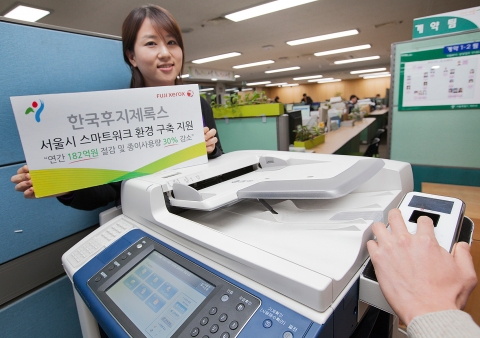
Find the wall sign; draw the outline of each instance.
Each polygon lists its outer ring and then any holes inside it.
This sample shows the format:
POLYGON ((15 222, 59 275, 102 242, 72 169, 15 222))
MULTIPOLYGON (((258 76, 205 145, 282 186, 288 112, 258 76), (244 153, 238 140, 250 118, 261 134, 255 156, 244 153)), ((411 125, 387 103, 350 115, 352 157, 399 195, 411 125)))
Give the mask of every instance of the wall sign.
POLYGON ((472 109, 480 108, 480 45, 477 41, 455 45, 449 45, 442 48, 401 54, 400 59, 400 75, 399 110, 427 110, 472 109))
POLYGON ((413 39, 434 36, 447 34, 464 31, 476 29, 480 28, 480 7, 476 7, 467 9, 430 16, 414 19, 412 37, 413 39))

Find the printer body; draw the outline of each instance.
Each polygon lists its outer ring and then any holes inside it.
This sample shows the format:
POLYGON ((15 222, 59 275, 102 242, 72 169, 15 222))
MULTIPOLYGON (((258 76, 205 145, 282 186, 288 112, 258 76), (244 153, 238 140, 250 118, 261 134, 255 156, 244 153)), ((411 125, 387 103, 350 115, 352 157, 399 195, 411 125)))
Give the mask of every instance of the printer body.
POLYGON ((413 189, 413 179, 410 165, 402 162, 361 157, 254 150, 228 153, 203 165, 169 169, 151 175, 124 181, 122 187, 122 214, 102 225, 64 254, 62 259, 65 269, 73 284, 83 335, 90 337, 97 335, 97 321, 109 337, 284 337, 349 337, 360 319, 359 309, 359 278, 368 256, 366 242, 374 237, 370 226, 375 222, 386 222, 388 211, 397 206, 405 194, 413 189))

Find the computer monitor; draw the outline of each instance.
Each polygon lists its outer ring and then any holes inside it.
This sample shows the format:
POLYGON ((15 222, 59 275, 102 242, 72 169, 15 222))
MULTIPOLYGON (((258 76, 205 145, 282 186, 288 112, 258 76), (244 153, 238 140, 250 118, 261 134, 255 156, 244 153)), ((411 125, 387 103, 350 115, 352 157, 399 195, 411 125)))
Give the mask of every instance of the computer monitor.
POLYGON ((311 111, 316 111, 318 110, 320 106, 320 102, 314 102, 310 105, 311 107, 311 111))
POLYGON ((301 111, 302 117, 305 119, 309 119, 310 117, 310 105, 302 105, 298 106, 294 106, 294 109, 297 111, 301 111))
POLYGON ((292 111, 288 112, 289 119, 289 123, 288 128, 289 126, 289 144, 293 144, 295 140, 297 126, 302 126, 302 115, 301 111, 295 110, 296 111, 292 111))
POLYGON ((287 112, 289 112, 293 110, 293 106, 295 106, 291 103, 289 104, 285 104, 285 108, 287 112))

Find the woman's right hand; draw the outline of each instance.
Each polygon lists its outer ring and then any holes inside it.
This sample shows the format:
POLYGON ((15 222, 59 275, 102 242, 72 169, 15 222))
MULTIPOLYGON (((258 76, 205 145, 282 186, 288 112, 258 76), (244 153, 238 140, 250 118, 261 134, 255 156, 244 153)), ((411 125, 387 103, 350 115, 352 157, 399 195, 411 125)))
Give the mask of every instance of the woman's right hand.
POLYGON ((35 198, 34 189, 32 183, 31 178, 27 164, 19 168, 16 175, 12 176, 11 181, 16 184, 15 186, 15 190, 21 192, 23 192, 25 198, 30 199, 35 198))

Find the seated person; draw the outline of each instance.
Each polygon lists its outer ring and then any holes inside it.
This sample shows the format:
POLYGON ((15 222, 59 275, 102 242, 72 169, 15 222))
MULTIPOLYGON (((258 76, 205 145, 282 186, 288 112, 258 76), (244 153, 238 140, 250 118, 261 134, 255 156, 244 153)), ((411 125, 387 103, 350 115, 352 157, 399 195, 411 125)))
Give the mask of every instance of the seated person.
POLYGON ((355 95, 351 95, 349 101, 347 103, 347 107, 348 113, 351 113, 352 109, 356 106, 358 99, 359 98, 355 95))
POLYGON ((308 105, 310 105, 314 102, 313 101, 309 95, 308 97, 306 93, 304 93, 300 102, 304 103, 308 105))

